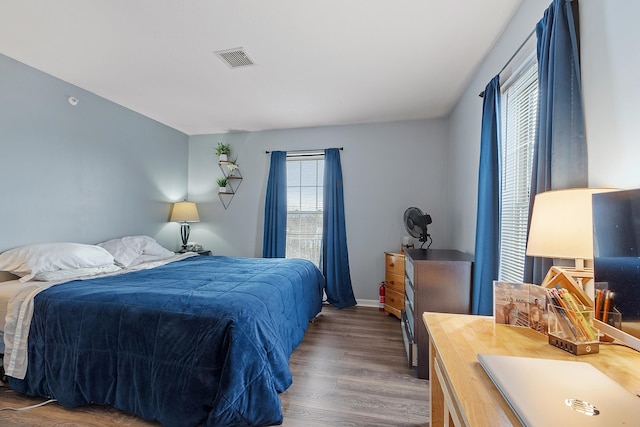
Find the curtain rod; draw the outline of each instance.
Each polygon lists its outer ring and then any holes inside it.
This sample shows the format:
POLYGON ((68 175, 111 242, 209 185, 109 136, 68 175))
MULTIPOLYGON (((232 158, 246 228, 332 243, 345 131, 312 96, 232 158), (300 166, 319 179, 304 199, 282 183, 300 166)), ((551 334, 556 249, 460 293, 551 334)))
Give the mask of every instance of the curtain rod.
MULTIPOLYGON (((320 154, 324 152, 324 149, 317 149, 313 150, 296 150, 286 151, 287 155, 291 154, 294 155, 305 155, 305 154, 309 155, 320 154)), ((271 153, 271 151, 265 151, 266 155, 267 154, 271 153)), ((344 147, 339 147, 338 149, 342 151, 344 147)))
MULTIPOLYGON (((527 43, 531 37, 535 34, 536 30, 534 27, 534 30, 529 33, 529 34, 515 52, 504 65, 497 74, 498 75, 502 73, 508 66, 511 62, 518 54, 527 43)), ((484 95, 484 91, 480 92, 479 97, 483 97, 484 95)))

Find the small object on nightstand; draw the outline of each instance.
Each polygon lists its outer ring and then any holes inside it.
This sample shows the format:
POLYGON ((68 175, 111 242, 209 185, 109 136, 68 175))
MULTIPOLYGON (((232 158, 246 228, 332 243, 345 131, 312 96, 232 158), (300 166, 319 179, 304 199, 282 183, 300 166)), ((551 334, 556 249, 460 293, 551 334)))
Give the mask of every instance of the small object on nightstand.
POLYGON ((196 243, 188 243, 185 249, 187 251, 198 252, 203 250, 203 248, 200 244, 196 243))

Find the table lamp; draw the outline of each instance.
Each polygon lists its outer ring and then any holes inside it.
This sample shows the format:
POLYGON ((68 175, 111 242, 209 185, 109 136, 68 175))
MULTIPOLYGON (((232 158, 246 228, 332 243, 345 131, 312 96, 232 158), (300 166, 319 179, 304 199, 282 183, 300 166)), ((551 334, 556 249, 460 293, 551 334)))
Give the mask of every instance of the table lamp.
POLYGON ((613 189, 576 188, 572 189, 550 191, 537 194, 534 203, 529 232, 526 254, 530 256, 559 259, 575 259, 575 268, 568 267, 552 266, 541 284, 542 287, 552 288, 558 285, 565 288, 578 298, 582 304, 588 307, 593 307, 593 301, 584 290, 583 286, 589 281, 593 279, 593 269, 584 267, 584 260, 593 260, 592 194, 617 190, 613 189))
POLYGON ((200 221, 196 205, 194 202, 183 201, 174 203, 170 220, 172 222, 181 222, 181 228, 182 250, 185 251, 187 247, 187 244, 190 233, 190 222, 198 222, 200 221))

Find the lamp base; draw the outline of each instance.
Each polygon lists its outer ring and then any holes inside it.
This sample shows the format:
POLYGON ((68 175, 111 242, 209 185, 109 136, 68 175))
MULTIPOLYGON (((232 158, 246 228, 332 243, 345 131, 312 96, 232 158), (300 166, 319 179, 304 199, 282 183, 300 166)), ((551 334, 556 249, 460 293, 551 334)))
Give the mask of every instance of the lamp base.
POLYGON ((190 227, 188 223, 184 221, 181 225, 181 230, 182 250, 186 251, 188 241, 190 233, 190 227))
POLYGON ((554 288, 558 285, 567 290, 579 300, 584 306, 593 308, 594 303, 591 297, 584 291, 583 286, 594 277, 592 269, 578 269, 567 267, 552 266, 545 277, 540 286, 546 288, 554 288))

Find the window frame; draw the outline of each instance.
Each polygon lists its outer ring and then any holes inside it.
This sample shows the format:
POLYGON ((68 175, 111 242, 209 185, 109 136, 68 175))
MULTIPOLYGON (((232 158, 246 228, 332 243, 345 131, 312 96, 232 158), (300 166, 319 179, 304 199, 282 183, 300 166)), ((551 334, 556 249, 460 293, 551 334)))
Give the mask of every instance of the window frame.
POLYGON ((320 259, 322 247, 322 228, 324 205, 324 189, 323 185, 324 169, 324 153, 307 153, 303 154, 287 154, 287 217, 286 246, 285 258, 301 258, 308 259, 318 266, 320 265, 320 259), (316 168, 315 185, 303 184, 302 172, 297 184, 291 185, 292 181, 290 174, 289 162, 305 162, 307 161, 314 161, 319 162, 316 168), (296 233, 290 232, 292 224, 294 223, 292 216, 315 215, 316 215, 315 222, 315 233, 296 233), (302 193, 302 188, 308 188, 310 187, 315 188, 315 196, 316 200, 315 204, 316 210, 303 210, 302 193), (298 211, 290 210, 290 206, 291 188, 300 188, 299 196, 300 198, 298 205, 301 209, 298 211), (296 239, 299 244, 306 241, 308 245, 307 249, 293 251, 292 236, 301 236, 296 239), (304 236, 308 236, 305 240, 304 236))
POLYGON ((537 68, 537 60, 534 50, 526 56, 521 56, 521 60, 501 87, 501 120, 500 175, 500 244, 498 280, 518 283, 523 281, 526 255, 526 247, 529 213, 529 205, 534 147, 535 145, 539 89, 537 68), (522 115, 521 109, 526 109, 526 115, 522 115))

